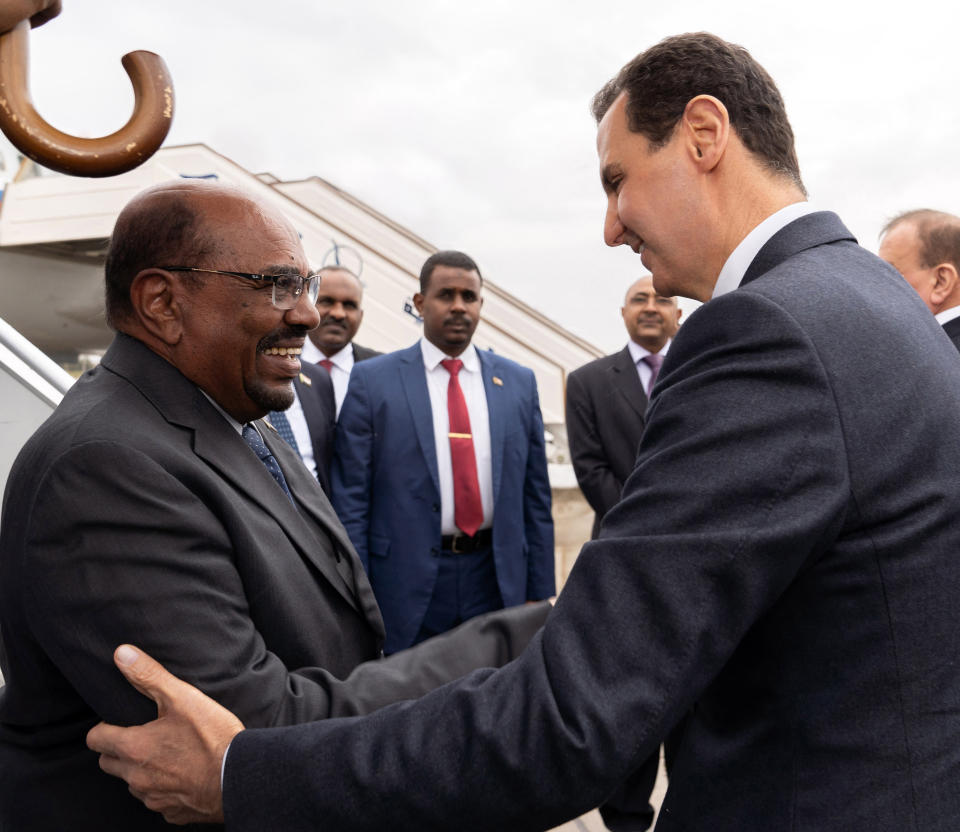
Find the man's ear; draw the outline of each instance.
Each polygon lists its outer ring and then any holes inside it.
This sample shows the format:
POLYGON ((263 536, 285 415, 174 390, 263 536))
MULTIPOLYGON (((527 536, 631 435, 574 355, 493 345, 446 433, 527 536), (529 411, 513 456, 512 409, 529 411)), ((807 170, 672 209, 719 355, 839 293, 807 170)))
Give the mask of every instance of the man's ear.
POLYGON ((422 316, 422 311, 424 300, 424 295, 418 292, 413 297, 413 302, 416 309, 418 313, 422 316))
POLYGON ((956 269, 951 263, 942 263, 933 269, 933 286, 930 297, 931 303, 938 307, 949 299, 957 289, 960 278, 956 269))
POLYGON ((180 299, 183 290, 182 286, 170 272, 155 268, 151 268, 142 271, 135 276, 130 286, 130 297, 134 319, 151 335, 170 346, 176 345, 181 339, 183 332, 180 299))
POLYGON ((730 132, 729 114, 724 104, 715 97, 708 95, 698 95, 687 103, 681 121, 683 140, 688 152, 698 167, 705 172, 713 170, 725 154, 730 132))

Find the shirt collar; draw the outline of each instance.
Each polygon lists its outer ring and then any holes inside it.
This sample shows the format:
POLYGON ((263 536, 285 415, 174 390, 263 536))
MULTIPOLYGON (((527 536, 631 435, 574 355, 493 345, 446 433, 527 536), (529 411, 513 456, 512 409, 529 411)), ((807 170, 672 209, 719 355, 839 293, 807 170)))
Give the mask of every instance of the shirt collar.
MULTIPOLYGON (((638 363, 646 356, 652 353, 641 345, 630 339, 627 346, 634 364, 638 363)), ((665 357, 668 351, 672 339, 668 339, 658 354, 665 357)))
POLYGON ((354 363, 354 355, 352 342, 348 342, 343 348, 333 355, 329 356, 329 360, 336 366, 349 374, 352 370, 354 363))
POLYGON ((211 397, 207 393, 201 389, 200 391, 214 407, 227 421, 234 429, 238 434, 242 435, 243 429, 243 425, 231 416, 211 397))
POLYGON ((936 320, 941 324, 941 326, 958 317, 960 317, 960 305, 958 305, 942 311, 935 315, 936 320))
MULTIPOLYGON (((443 359, 451 358, 424 337, 421 337, 420 343, 424 364, 428 371, 435 370, 443 359)), ((480 368, 479 359, 474 345, 470 344, 458 357, 463 363, 463 369, 472 372, 478 372, 480 368)))
POLYGON ((318 347, 310 340, 308 335, 304 343, 301 355, 301 360, 307 363, 315 364, 326 357, 318 347))
POLYGON ((748 268, 762 247, 780 230, 793 221, 816 210, 809 202, 803 201, 787 206, 770 215, 750 231, 733 251, 726 261, 716 282, 711 298, 715 298, 732 291, 739 286, 748 268))
MULTIPOLYGON (((352 369, 354 362, 353 346, 351 341, 348 344, 335 354, 329 357, 329 360, 336 366, 349 374, 352 369)), ((323 360, 328 358, 308 337, 304 344, 301 359, 304 363, 316 364, 323 360)))

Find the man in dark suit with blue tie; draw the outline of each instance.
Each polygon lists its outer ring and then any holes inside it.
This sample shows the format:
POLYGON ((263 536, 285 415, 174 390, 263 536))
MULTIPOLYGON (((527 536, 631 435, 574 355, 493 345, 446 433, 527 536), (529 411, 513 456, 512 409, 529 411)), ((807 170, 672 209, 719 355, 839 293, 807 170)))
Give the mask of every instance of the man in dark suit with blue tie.
POLYGON ((595 98, 601 178, 607 195, 605 241, 632 248, 652 274, 656 291, 704 301, 677 333, 654 389, 636 465, 597 540, 586 544, 542 632, 516 661, 362 719, 239 733, 230 716, 208 702, 201 708, 189 692, 142 656, 127 667, 131 679, 156 674, 149 690, 190 726, 175 732, 159 721, 138 732, 101 727, 91 739, 108 754, 100 762, 172 816, 226 817, 230 830, 331 828, 340 830, 545 829, 606 800, 608 824, 629 830, 633 775, 682 716, 690 713, 656 829, 761 832, 790 829, 823 832, 952 832, 960 827, 960 615, 960 478, 960 373, 955 350, 919 298, 891 267, 860 247, 835 214, 811 210, 805 197, 784 104, 771 78, 743 49, 701 32, 667 39, 633 59, 595 98), (223 754, 203 752, 206 734, 229 739, 221 796, 215 789, 223 754), (192 816, 180 808, 187 779, 208 785, 192 816), (176 736, 177 755, 162 750, 176 736))
POLYGON ((354 365, 339 418, 333 472, 334 505, 363 562, 383 613, 387 631, 386 653, 400 650, 485 611, 550 597, 554 592, 553 530, 543 428, 534 373, 489 351, 478 351, 471 342, 482 306, 482 279, 475 262, 461 251, 434 253, 424 264, 414 302, 423 320, 423 338, 412 347, 354 365))
POLYGON ((920 209, 903 213, 889 221, 883 229, 879 256, 896 268, 922 299, 957 349, 960 350, 960 217, 939 211, 920 209))

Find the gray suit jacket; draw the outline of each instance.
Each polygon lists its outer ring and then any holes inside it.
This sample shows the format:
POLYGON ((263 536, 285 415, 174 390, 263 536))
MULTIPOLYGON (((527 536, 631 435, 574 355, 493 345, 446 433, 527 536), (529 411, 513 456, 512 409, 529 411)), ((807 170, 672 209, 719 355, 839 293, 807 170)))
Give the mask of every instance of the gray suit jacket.
POLYGON ((240 733, 226 765, 225 805, 231 829, 307 829, 309 821, 340 830, 544 830, 603 801, 649 756, 682 714, 693 708, 658 822, 658 831, 953 832, 960 827, 960 619, 955 610, 960 591, 960 368, 955 351, 917 295, 891 268, 858 246, 834 214, 816 213, 789 223, 760 250, 738 290, 703 304, 681 328, 661 369, 633 475, 595 542, 586 544, 545 628, 517 661, 360 720, 240 733), (283 764, 283 779, 268 775, 283 764))
POLYGON ((579 486, 596 515, 591 537, 596 538, 603 516, 619 501, 624 483, 633 469, 644 424, 644 416, 648 401, 628 347, 619 352, 597 359, 577 369, 568 377, 566 391, 566 419, 568 439, 573 464, 579 486))
POLYGON ((286 474, 295 508, 239 434, 191 382, 141 343, 120 334, 98 368, 82 377, 21 452, 9 477, 0 532, 0 612, 3 672, 7 681, 0 698, 0 828, 14 830, 86 830, 167 828, 127 792, 123 783, 102 774, 84 743, 85 732, 101 719, 124 725, 155 718, 156 707, 127 684, 112 664, 112 650, 125 640, 139 645, 254 726, 285 725, 333 716, 365 713, 384 704, 420 694, 475 667, 509 661, 544 619, 544 607, 489 617, 417 649, 378 662, 385 630, 372 591, 347 535, 319 486, 286 443, 260 422, 262 435, 286 474))

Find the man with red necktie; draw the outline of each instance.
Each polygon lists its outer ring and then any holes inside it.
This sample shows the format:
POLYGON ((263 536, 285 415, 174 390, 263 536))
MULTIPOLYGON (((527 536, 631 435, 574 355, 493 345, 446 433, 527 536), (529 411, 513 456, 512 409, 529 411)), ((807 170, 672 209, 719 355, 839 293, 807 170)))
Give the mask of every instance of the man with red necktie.
POLYGON ((533 371, 488 351, 478 351, 471 342, 482 304, 482 279, 475 262, 462 252, 433 254, 424 264, 414 302, 423 320, 423 338, 413 346, 354 366, 339 418, 332 477, 335 507, 362 559, 383 612, 387 630, 386 653, 398 651, 484 611, 550 597, 555 589, 552 516, 543 427, 533 371))

